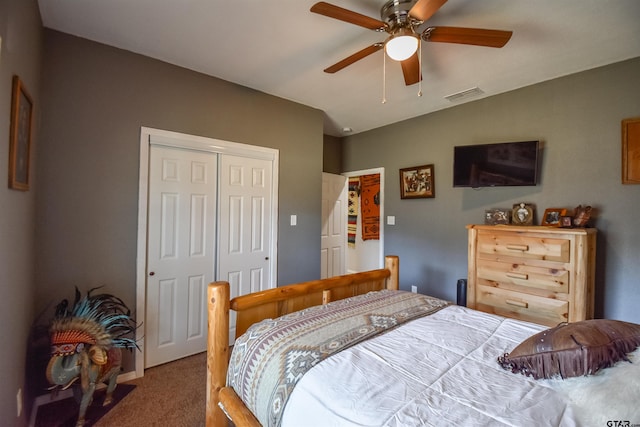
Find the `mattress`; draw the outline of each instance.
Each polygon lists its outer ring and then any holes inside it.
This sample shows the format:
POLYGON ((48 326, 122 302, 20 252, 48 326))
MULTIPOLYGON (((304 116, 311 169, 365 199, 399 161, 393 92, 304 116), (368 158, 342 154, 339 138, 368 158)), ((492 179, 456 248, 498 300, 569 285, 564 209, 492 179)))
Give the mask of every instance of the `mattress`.
POLYGON ((284 408, 281 425, 286 427, 377 426, 578 426, 577 417, 567 398, 544 382, 506 371, 497 364, 497 357, 511 350, 522 341, 546 327, 512 319, 508 319, 458 306, 449 306, 430 315, 416 319, 346 349, 316 364, 299 379, 284 408))

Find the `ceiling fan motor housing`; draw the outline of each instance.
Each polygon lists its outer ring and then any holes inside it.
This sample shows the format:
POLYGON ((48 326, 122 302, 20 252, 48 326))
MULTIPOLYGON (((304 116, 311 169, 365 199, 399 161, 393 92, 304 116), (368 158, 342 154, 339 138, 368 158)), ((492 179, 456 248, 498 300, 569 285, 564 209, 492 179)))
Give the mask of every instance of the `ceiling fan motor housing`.
POLYGON ((390 33, 394 33, 397 28, 411 28, 415 25, 419 25, 421 22, 416 20, 409 15, 409 12, 418 0, 390 0, 383 5, 380 12, 381 20, 387 24, 390 33))

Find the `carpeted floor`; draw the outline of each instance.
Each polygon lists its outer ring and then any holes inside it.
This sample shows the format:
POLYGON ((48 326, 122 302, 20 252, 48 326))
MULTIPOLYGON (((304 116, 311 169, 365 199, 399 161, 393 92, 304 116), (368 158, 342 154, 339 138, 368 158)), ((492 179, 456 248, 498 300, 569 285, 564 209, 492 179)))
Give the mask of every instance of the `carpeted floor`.
MULTIPOLYGON (((196 427, 205 426, 206 375, 206 352, 163 365, 147 369, 143 378, 120 384, 116 388, 114 395, 129 388, 127 393, 92 425, 96 427, 138 427, 143 426, 196 427)), ((48 424, 41 424, 37 427, 66 427, 66 424, 54 423, 50 419, 48 424)), ((38 409, 36 420, 40 417, 45 406, 38 409)), ((77 405, 73 408, 74 414, 73 423, 77 417, 77 405)))
MULTIPOLYGON (((78 415, 78 403, 75 397, 70 397, 62 400, 55 401, 39 407, 35 423, 35 427, 75 427, 78 415)), ((136 386, 128 384, 119 384, 113 394, 113 403, 107 407, 103 406, 106 391, 105 389, 99 390, 94 393, 94 398, 85 415, 85 426, 92 426, 112 408, 125 398, 136 386)))
POLYGON ((131 393, 96 423, 95 427, 129 427, 152 426, 183 427, 197 427, 205 425, 206 378, 206 352, 163 365, 147 369, 143 377, 127 383, 137 386, 131 393))

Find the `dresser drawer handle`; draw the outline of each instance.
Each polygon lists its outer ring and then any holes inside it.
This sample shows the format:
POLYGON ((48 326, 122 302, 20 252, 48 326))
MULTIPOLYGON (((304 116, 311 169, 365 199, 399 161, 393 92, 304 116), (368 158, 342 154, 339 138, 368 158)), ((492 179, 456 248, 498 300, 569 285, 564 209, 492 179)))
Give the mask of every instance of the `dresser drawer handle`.
POLYGON ((510 278, 525 280, 528 280, 528 274, 520 273, 519 273, 510 272, 506 273, 506 276, 510 278))
POLYGON ((505 302, 509 305, 511 305, 523 308, 528 308, 528 304, 527 302, 511 300, 507 299, 505 302))
POLYGON ((505 247, 509 250, 516 251, 520 251, 524 252, 529 250, 529 246, 527 245, 508 245, 505 247))

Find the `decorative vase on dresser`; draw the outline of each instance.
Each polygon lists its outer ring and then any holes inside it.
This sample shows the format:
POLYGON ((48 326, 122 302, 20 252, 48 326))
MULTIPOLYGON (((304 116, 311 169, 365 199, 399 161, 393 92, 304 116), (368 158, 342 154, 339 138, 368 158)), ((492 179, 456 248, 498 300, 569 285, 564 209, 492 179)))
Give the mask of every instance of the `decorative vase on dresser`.
POLYGON ((593 318, 594 306, 596 228, 562 228, 542 226, 480 225, 468 225, 468 265, 467 306, 478 310, 527 321, 552 327, 563 322, 573 322, 593 318))

